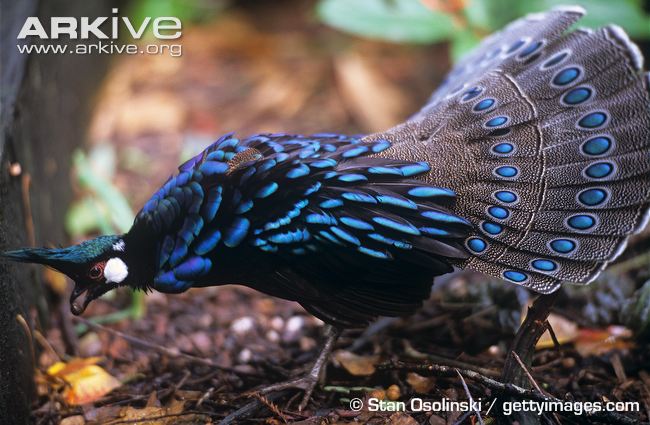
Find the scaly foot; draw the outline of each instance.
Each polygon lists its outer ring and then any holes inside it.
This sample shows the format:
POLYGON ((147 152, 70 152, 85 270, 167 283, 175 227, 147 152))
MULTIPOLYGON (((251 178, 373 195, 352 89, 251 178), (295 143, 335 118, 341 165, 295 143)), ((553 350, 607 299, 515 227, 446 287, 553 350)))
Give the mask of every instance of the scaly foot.
POLYGON ((326 365, 337 339, 341 331, 327 324, 325 330, 326 340, 314 364, 308 373, 301 377, 292 379, 288 381, 276 384, 266 387, 259 391, 260 394, 267 394, 278 391, 289 389, 298 389, 304 392, 301 402, 298 407, 300 412, 306 407, 326 365))

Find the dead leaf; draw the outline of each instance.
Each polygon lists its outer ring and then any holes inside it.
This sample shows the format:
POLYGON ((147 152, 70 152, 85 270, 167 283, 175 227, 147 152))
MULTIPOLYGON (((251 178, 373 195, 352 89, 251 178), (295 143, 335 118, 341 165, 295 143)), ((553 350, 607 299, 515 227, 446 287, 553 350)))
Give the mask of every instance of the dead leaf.
MULTIPOLYGON (((578 325, 575 323, 557 314, 551 313, 548 317, 548 321, 551 326, 558 341, 561 345, 573 342, 578 336, 578 325)), ((536 347, 537 349, 554 348, 554 343, 550 334, 547 330, 538 341, 536 347)))
POLYGON ((368 376, 374 374, 375 370, 375 365, 379 360, 378 356, 360 356, 345 350, 337 350, 334 355, 334 359, 344 367, 349 374, 356 376, 368 376))
POLYGON ((53 365, 47 370, 47 374, 54 377, 63 379, 68 385, 65 389, 63 394, 66 402, 72 405, 79 405, 92 402, 102 397, 121 385, 121 382, 96 364, 100 359, 99 357, 91 357, 89 358, 76 358, 67 363, 63 362, 58 362, 53 365))
POLYGON ((398 400, 401 396, 401 391, 398 385, 392 384, 394 385, 390 385, 386 391, 386 395, 389 400, 394 401, 398 400))
POLYGON ((124 408, 120 411, 120 424, 126 421, 138 423, 145 423, 148 425, 172 425, 180 422, 185 423, 208 424, 212 424, 211 418, 207 415, 192 413, 183 414, 184 402, 180 401, 174 400, 169 407, 145 407, 140 409, 129 406, 124 408))
POLYGON ((62 419, 60 423, 60 425, 84 425, 86 422, 83 415, 76 415, 74 416, 70 416, 62 419))
POLYGON ((89 422, 97 423, 102 424, 106 424, 117 417, 123 406, 108 405, 110 406, 103 406, 98 408, 87 410, 84 414, 85 419, 89 422))
POLYGON ((600 355, 615 350, 626 350, 633 347, 633 341, 629 339, 632 337, 632 331, 622 326, 610 326, 605 329, 581 329, 575 343, 575 347, 579 354, 584 357, 592 355, 600 355))
MULTIPOLYGON (((632 335, 632 331, 622 326, 611 326, 605 329, 589 329, 579 328, 577 324, 559 315, 551 313, 548 319, 560 345, 574 343, 576 349, 581 356, 600 355, 613 350, 625 350, 630 348, 634 345, 630 339, 632 335)), ((553 348, 554 344, 548 331, 543 334, 536 346, 536 349, 553 348)))
POLYGON ((390 416, 389 421, 389 425, 418 425, 417 421, 414 418, 407 414, 402 412, 397 412, 390 416))
POLYGON ((436 415, 432 415, 429 420, 429 425, 446 425, 447 423, 447 421, 441 417, 436 415))
POLYGON ((423 394, 428 394, 433 388, 435 384, 435 380, 432 378, 422 376, 416 373, 411 372, 407 374, 407 382, 413 389, 416 393, 423 394))
POLYGON ((148 399, 145 407, 159 407, 162 405, 161 404, 157 397, 157 393, 156 391, 152 391, 148 399))
POLYGON ((374 398, 380 400, 385 400, 386 398, 386 391, 382 389, 375 389, 368 393, 368 397, 370 398, 374 398))

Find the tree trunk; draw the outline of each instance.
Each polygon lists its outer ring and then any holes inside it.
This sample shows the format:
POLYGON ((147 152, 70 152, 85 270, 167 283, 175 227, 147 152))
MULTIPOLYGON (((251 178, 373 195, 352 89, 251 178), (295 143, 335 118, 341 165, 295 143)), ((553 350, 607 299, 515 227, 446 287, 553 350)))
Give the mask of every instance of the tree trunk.
MULTIPOLYGON (((0 51, 1 74, 0 125, 0 251, 25 246, 65 243, 66 239, 63 228, 64 214, 70 199, 70 163, 72 150, 83 142, 94 93, 104 74, 110 56, 64 54, 20 54, 16 46, 18 34, 28 16, 37 16, 49 32, 49 16, 110 16, 115 3, 110 1, 62 0, 1 0, 0 51)), ((39 347, 34 345, 31 332, 37 319, 43 327, 47 317, 47 306, 39 277, 42 269, 34 266, 11 264, 0 260, 0 424, 24 424, 29 422, 30 404, 34 397, 33 371, 34 359, 39 347), (21 317, 27 325, 21 325, 21 317)), ((64 39, 43 41, 66 44, 71 41, 64 39)))

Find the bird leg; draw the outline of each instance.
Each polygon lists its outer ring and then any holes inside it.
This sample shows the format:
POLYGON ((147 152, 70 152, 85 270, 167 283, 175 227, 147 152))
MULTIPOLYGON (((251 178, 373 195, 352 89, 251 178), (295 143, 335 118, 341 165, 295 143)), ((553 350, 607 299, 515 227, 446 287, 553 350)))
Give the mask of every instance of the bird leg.
POLYGON ((266 387, 260 391, 260 394, 266 394, 287 389, 301 389, 304 393, 302 400, 298 407, 299 411, 303 411, 311 397, 312 393, 322 374, 328 361, 335 344, 341 332, 340 330, 330 325, 326 325, 324 332, 326 339, 324 344, 314 363, 308 373, 298 378, 291 379, 291 380, 266 387))

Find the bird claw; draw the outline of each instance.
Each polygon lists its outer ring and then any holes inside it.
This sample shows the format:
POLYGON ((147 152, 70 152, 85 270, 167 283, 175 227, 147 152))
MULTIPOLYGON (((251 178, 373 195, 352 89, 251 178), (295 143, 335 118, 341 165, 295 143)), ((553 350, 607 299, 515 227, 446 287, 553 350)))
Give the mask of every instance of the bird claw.
POLYGON ((260 394, 265 395, 274 392, 290 389, 297 389, 303 391, 304 394, 298 407, 298 411, 303 411, 306 407, 318 382, 318 377, 310 373, 302 377, 297 378, 284 382, 268 386, 259 391, 260 394))
POLYGON ((259 394, 264 395, 274 392, 290 389, 298 389, 304 392, 301 402, 298 407, 299 411, 303 411, 307 405, 318 382, 340 333, 340 331, 329 325, 325 329, 326 341, 316 360, 308 373, 301 377, 293 379, 266 387, 259 391, 259 394))

